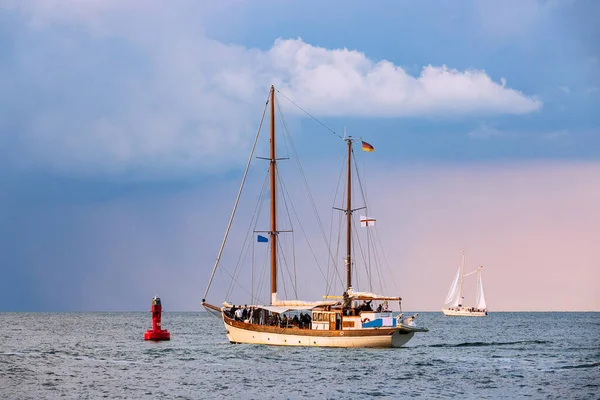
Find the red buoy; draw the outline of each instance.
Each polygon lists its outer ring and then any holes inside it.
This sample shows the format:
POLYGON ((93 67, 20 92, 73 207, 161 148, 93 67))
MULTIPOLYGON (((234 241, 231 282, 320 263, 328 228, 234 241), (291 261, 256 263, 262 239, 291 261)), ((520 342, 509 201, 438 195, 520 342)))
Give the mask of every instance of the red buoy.
POLYGON ((152 305, 151 309, 152 313, 152 329, 147 330, 144 335, 144 339, 147 340, 161 341, 162 340, 170 340, 170 333, 166 330, 161 329, 161 314, 162 310, 161 301, 159 297, 154 297, 152 301, 152 305))

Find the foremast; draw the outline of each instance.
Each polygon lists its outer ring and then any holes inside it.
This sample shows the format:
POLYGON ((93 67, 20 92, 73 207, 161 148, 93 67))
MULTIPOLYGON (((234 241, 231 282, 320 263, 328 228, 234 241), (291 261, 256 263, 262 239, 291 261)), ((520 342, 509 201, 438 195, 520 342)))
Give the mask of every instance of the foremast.
POLYGON ((345 211, 347 220, 347 248, 345 264, 346 266, 347 292, 352 288, 352 269, 351 248, 352 244, 351 237, 352 220, 351 195, 351 165, 352 147, 353 139, 350 137, 345 138, 347 145, 348 156, 347 167, 347 202, 345 211))
POLYGON ((464 270, 465 258, 465 254, 463 250, 462 253, 462 259, 460 273, 459 287, 458 296, 458 305, 462 307, 462 292, 463 282, 464 270))
POLYGON ((271 229, 269 233, 270 235, 271 259, 271 304, 276 304, 277 300, 277 233, 276 194, 276 165, 277 161, 276 157, 275 134, 275 89, 272 84, 270 91, 270 198, 271 229))

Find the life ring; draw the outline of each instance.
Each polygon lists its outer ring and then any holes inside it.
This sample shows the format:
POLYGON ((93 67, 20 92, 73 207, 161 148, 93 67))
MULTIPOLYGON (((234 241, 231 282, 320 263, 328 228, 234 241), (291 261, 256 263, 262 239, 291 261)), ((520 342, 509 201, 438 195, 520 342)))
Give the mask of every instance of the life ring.
POLYGON ((363 324, 367 322, 370 322, 370 319, 368 318, 364 318, 366 319, 361 320, 361 324, 362 322, 363 324))

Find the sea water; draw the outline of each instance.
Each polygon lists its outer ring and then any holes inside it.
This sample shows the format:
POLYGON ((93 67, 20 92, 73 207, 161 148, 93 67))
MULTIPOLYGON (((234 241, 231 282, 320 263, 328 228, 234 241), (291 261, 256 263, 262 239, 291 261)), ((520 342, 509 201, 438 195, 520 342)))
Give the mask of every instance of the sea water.
POLYGON ((441 312, 419 313, 418 324, 430 328, 429 333, 419 333, 402 349, 342 349, 262 346, 228 343, 221 320, 207 313, 163 312, 163 327, 170 331, 172 340, 168 342, 145 342, 142 336, 151 323, 150 313, 0 313, 0 399, 7 399, 139 399, 247 399, 315 399, 414 398, 455 398, 460 399, 507 398, 600 399, 600 313, 511 313, 493 312, 487 317, 444 317, 441 312))

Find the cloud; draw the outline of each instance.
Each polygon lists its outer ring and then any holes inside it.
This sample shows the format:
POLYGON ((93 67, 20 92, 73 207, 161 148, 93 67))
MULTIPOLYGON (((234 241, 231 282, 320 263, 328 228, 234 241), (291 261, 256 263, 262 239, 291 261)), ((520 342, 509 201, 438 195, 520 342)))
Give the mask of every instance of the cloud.
POLYGON ((241 152, 245 153, 256 127, 269 85, 273 83, 284 93, 315 115, 381 117, 481 115, 530 113, 542 108, 542 101, 505 86, 507 81, 495 82, 484 70, 471 69, 461 71, 444 66, 424 66, 419 76, 411 76, 403 68, 388 61, 372 60, 362 51, 343 49, 329 49, 312 45, 300 39, 277 39, 269 50, 263 50, 219 42, 208 37, 203 30, 202 21, 218 13, 218 6, 189 2, 178 3, 178 7, 165 7, 163 2, 77 1, 6 2, 4 12, 15 14, 15 28, 11 33, 15 47, 0 63, 2 69, 0 103, 9 112, 0 120, 5 142, 14 145, 4 159, 21 168, 48 168, 67 174, 120 176, 131 172, 147 177, 235 165, 241 152))
POLYGON ((468 133, 468 136, 474 139, 490 139, 496 137, 505 136, 506 133, 502 131, 490 126, 486 124, 481 124, 480 126, 473 130, 468 133))
POLYGON ((324 115, 403 116, 453 114, 522 114, 539 110, 542 104, 538 99, 525 96, 520 92, 505 87, 506 81, 495 83, 484 71, 474 70, 460 71, 443 66, 425 66, 418 77, 411 76, 402 68, 387 61, 373 62, 364 53, 342 49, 329 50, 304 43, 301 39, 291 40, 277 40, 269 53, 282 79, 283 89, 295 98, 324 115))

